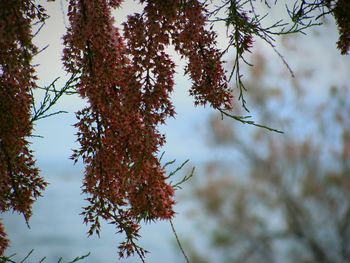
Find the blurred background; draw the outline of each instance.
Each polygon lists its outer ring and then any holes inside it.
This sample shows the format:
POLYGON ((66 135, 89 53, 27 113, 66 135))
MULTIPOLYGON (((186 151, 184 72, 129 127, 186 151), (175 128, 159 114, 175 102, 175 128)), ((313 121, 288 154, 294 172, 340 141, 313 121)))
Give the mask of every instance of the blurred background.
MULTIPOLYGON (((192 263, 213 262, 350 262, 350 57, 340 55, 336 47, 338 33, 334 22, 330 17, 323 21, 325 25, 307 30, 305 35, 284 36, 278 40, 278 50, 285 58, 295 74, 293 78, 279 57, 268 45, 256 39, 248 60, 255 66, 243 68, 244 80, 248 89, 245 95, 250 113, 245 112, 237 101, 235 105, 235 114, 251 115, 255 122, 284 131, 280 134, 221 118, 219 114, 208 108, 194 107, 192 98, 188 94, 191 83, 183 74, 183 62, 173 53, 175 61, 178 66, 173 97, 177 115, 161 128, 167 138, 164 161, 177 160, 170 170, 187 159, 191 161, 174 180, 179 180, 195 166, 196 170, 194 177, 183 185, 183 189, 177 191, 174 224, 192 263)), ((35 249, 28 262, 37 262, 46 255, 46 262, 56 262, 61 256, 66 263, 77 256, 92 252, 83 262, 118 262, 117 247, 122 238, 117 235, 112 225, 103 225, 100 238, 86 235, 88 228, 82 223, 81 207, 86 205, 80 188, 85 169, 81 163, 74 165, 70 158, 71 150, 78 147, 75 141, 75 112, 83 107, 84 101, 73 95, 63 97, 54 110, 64 110, 69 112, 38 121, 34 133, 44 138, 32 138, 32 149, 36 152, 37 164, 49 185, 43 195, 34 205, 29 230, 22 216, 10 213, 3 214, 4 223, 11 243, 6 255, 17 254, 14 258, 23 259, 31 249, 35 249)), ((45 3, 50 17, 42 31, 35 40, 39 48, 49 44, 48 48, 37 57, 39 84, 43 86, 50 84, 56 77, 61 77, 57 85, 64 85, 67 78, 61 63, 62 38, 67 24, 65 0, 45 3)), ((177 247, 169 222, 159 222, 143 226, 140 243, 148 251, 147 262, 186 262, 177 247)), ((137 1, 125 1, 121 9, 115 11, 117 25, 125 20, 127 13, 141 10, 137 1)), ((225 46, 225 29, 219 27, 218 46, 225 46)), ((232 66, 234 55, 229 53, 225 56, 228 70, 232 66)), ((137 256, 120 262, 140 262, 137 256)), ((37 93, 38 101, 42 94, 37 93)))

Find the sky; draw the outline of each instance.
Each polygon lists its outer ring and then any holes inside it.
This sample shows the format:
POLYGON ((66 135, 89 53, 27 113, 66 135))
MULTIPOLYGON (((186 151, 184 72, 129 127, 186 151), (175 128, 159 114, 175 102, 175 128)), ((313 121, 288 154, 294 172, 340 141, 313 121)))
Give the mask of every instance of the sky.
MULTIPOLYGON (((74 112, 84 107, 84 102, 76 96, 66 96, 58 104, 55 110, 64 110, 69 113, 58 115, 42 120, 35 124, 34 134, 44 138, 32 138, 32 147, 43 175, 50 183, 49 187, 42 198, 35 204, 31 230, 26 229, 22 218, 9 214, 5 215, 5 225, 9 230, 9 235, 13 243, 12 252, 16 252, 16 248, 24 248, 29 249, 33 246, 39 247, 36 251, 38 255, 44 255, 49 250, 52 258, 66 252, 67 257, 76 256, 94 248, 95 254, 88 262, 94 262, 101 255, 116 256, 112 251, 116 246, 114 230, 104 226, 107 232, 102 242, 93 237, 91 242, 86 240, 85 235, 86 227, 81 223, 80 208, 84 203, 80 195, 80 184, 83 173, 83 168, 80 163, 74 167, 69 157, 73 148, 77 148, 74 135, 76 131, 72 125, 76 122, 74 112), (70 218, 64 215, 65 210, 73 214, 70 218), (75 246, 75 250, 67 251, 67 246, 75 246), (77 230, 80 234, 70 235, 73 229, 77 230), (76 235, 82 236, 77 239, 76 235)), ((211 150, 206 143, 205 136, 206 119, 215 112, 209 108, 194 107, 193 100, 188 94, 191 83, 184 75, 181 67, 185 64, 173 53, 179 72, 175 77, 175 91, 172 96, 177 112, 176 118, 169 119, 166 125, 159 128, 167 137, 167 143, 163 149, 166 153, 165 157, 169 160, 176 158, 179 163, 189 158, 192 164, 199 164, 207 160, 223 157, 221 153, 211 150)), ((348 72, 350 63, 349 56, 339 58, 339 52, 335 46, 337 35, 333 22, 329 22, 327 34, 320 32, 310 32, 305 36, 300 36, 279 42, 284 46, 281 51, 298 77, 298 73, 317 65, 317 71, 321 73, 317 79, 313 78, 306 85, 310 86, 309 93, 313 94, 313 98, 324 98, 330 85, 341 83, 350 84, 348 72), (317 36, 316 40, 310 40, 313 35, 317 36), (295 56, 296 52, 303 55, 295 56)), ((67 11, 64 1, 57 0, 53 2, 44 2, 50 16, 40 34, 36 37, 35 42, 39 47, 50 46, 35 58, 34 64, 39 64, 38 68, 39 85, 47 85, 57 77, 62 77, 58 83, 63 84, 66 76, 61 63, 62 45, 62 39, 68 20, 63 14, 67 11)), ((177 262, 177 257, 172 254, 171 233, 169 226, 163 222, 153 228, 148 225, 145 230, 146 242, 153 251, 150 262, 157 262, 171 254, 173 262, 177 262), (155 239, 150 233, 158 233, 159 238, 155 239)), ((285 75, 285 82, 281 83, 281 79, 271 75, 271 85, 285 86, 290 84, 290 77, 282 62, 270 47, 256 39, 257 50, 270 59, 269 67, 279 69, 285 75)), ((127 14, 139 9, 136 1, 126 0, 121 9, 114 12, 117 24, 124 20, 127 14)), ((180 213, 176 220, 180 225, 180 233, 188 231, 188 220, 180 213)), ((222 26, 216 29, 220 32, 218 40, 219 46, 224 46, 225 40, 225 31, 222 26)), ((226 60, 232 61, 231 54, 227 54, 226 60)))

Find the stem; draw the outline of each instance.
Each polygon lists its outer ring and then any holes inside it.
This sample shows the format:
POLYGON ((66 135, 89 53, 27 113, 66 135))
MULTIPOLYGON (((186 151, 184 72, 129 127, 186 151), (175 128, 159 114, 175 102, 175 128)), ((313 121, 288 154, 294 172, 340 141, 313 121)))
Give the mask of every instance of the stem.
POLYGON ((184 250, 177 234, 174 226, 172 220, 169 220, 171 227, 176 239, 178 246, 180 249, 187 263, 191 263, 190 262, 184 250))

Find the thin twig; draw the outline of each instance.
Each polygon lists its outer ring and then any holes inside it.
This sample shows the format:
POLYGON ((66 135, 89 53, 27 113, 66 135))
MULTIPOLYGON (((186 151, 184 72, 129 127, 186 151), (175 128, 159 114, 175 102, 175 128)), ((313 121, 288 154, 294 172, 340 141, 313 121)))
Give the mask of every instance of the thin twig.
POLYGON ((26 261, 30 256, 33 252, 34 250, 33 248, 23 259, 23 260, 19 262, 22 263, 26 261))
POLYGON ((170 222, 171 227, 176 239, 178 246, 180 249, 183 255, 186 260, 187 263, 191 263, 190 262, 184 250, 177 234, 174 226, 172 220, 169 220, 170 222))
POLYGON ((284 132, 267 126, 260 124, 258 124, 251 120, 247 120, 252 117, 250 116, 243 116, 233 115, 228 113, 221 109, 219 109, 219 110, 221 114, 222 120, 224 116, 224 115, 237 121, 242 122, 240 123, 251 125, 271 131, 278 133, 284 133, 284 132))

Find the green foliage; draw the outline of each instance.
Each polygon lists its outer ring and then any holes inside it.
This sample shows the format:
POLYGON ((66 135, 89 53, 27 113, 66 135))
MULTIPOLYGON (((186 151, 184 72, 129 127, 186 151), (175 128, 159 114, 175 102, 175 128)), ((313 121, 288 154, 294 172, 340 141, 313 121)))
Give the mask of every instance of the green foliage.
MULTIPOLYGON (((28 262, 29 259, 31 255, 34 251, 34 249, 33 249, 21 260, 17 260, 16 262, 13 258, 17 255, 15 254, 13 254, 9 256, 0 256, 0 262, 3 263, 21 263, 28 262)), ((90 252, 86 254, 81 256, 78 256, 72 260, 67 262, 68 263, 74 263, 82 260, 86 258, 90 255, 90 252)), ((47 257, 44 257, 39 260, 39 263, 45 262, 46 258, 47 257)), ((62 257, 58 259, 57 263, 63 263, 63 261, 62 257)))

